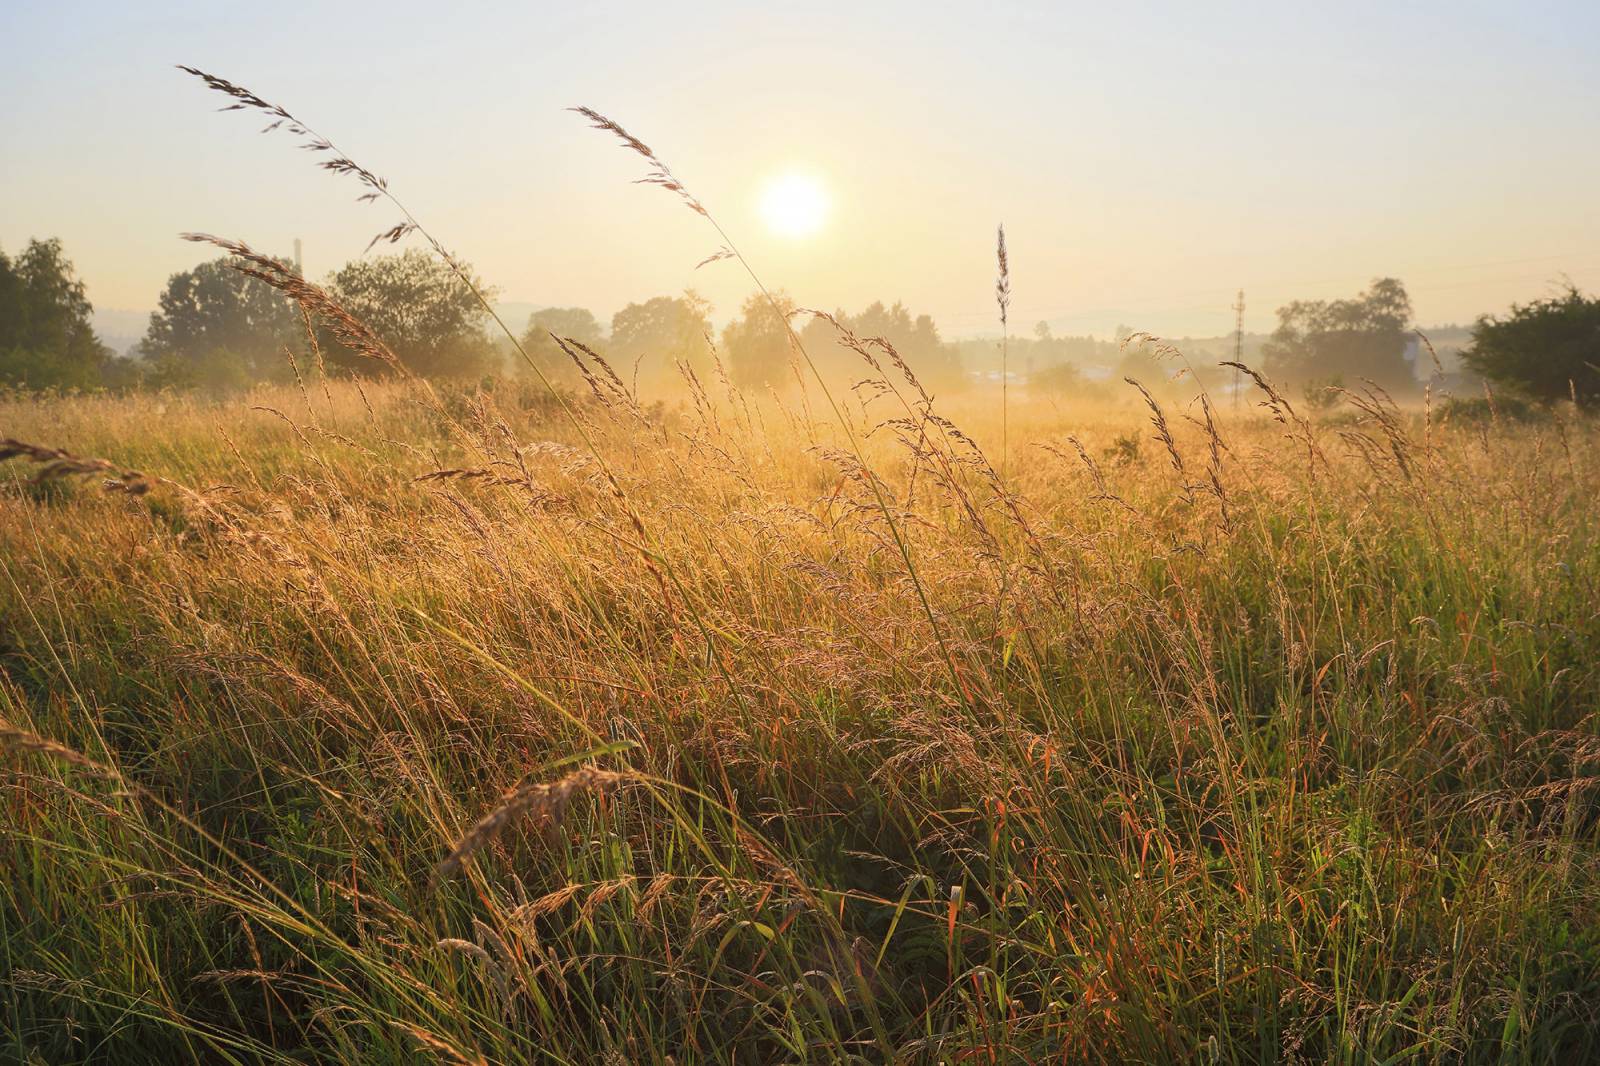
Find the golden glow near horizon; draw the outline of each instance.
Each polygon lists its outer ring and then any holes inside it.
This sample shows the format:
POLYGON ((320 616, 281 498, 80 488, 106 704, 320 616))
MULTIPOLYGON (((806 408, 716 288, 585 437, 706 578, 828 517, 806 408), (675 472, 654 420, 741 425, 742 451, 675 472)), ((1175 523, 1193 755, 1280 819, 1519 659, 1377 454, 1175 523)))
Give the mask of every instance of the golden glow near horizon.
POLYGON ((788 172, 768 181, 761 194, 760 212, 769 229, 778 235, 793 239, 803 239, 815 235, 826 221, 830 204, 826 189, 820 181, 811 175, 798 172, 788 172))
POLYGON ((273 7, 181 3, 0 3, 0 42, 14 42, 0 78, 0 250, 15 255, 30 238, 59 237, 118 348, 141 337, 169 276, 214 256, 177 233, 212 231, 285 256, 302 240, 306 272, 317 280, 362 255, 373 235, 398 221, 276 134, 262 137, 173 62, 195 63, 291 109, 375 170, 510 305, 589 308, 603 321, 627 305, 694 286, 726 323, 752 290, 743 270, 694 267, 721 239, 657 190, 632 185, 648 168, 567 108, 592 103, 659 152, 756 262, 763 279, 806 306, 858 310, 877 300, 931 315, 946 339, 995 334, 994 226, 1006 221, 1018 331, 1045 320, 1057 335, 1112 335, 1119 326, 1176 338, 1230 335, 1238 289, 1246 289, 1245 329, 1270 332, 1288 302, 1351 297, 1380 275, 1404 281, 1421 325, 1462 324, 1550 294, 1564 275, 1585 291, 1600 290, 1600 138, 1570 135, 1595 125, 1600 4, 1570 0, 1518 6, 1432 3, 1371 5, 1017 4, 1003 20, 976 5, 815 2, 776 33, 764 7, 710 0, 689 20, 678 7, 622 0, 604 21, 573 5, 495 4, 492 19, 437 20, 437 5, 390 0, 380 21, 355 4, 320 5, 318 34, 307 35, 273 7), (348 77, 351 39, 386 72, 379 80, 348 77), (116 196, 105 196, 106 160, 116 159, 116 196), (529 63, 530 41, 561 40, 529 63), (444 62, 451 77, 417 77, 444 62), (1136 76, 1125 47, 1139 41, 1136 76), (1152 166, 1152 152, 1183 165, 1152 166))

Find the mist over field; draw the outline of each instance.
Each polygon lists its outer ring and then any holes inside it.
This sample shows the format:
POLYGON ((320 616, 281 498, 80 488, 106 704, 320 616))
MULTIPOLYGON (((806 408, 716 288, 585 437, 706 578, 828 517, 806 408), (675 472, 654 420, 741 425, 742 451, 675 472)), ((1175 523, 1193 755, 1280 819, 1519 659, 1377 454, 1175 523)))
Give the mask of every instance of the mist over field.
POLYGON ((1600 234, 1595 11, 1577 4, 1127 11, 1075 6, 652 9, 221 8, 182 4, 0 12, 0 768, 0 1061, 23 1063, 1568 1063, 1600 1058, 1600 234))

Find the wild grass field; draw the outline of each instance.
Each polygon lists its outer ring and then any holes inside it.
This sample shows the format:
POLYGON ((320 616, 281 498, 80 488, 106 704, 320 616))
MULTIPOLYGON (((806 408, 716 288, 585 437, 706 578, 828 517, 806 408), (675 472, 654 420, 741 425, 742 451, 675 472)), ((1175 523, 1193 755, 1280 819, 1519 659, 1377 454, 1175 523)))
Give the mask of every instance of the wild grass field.
POLYGON ((683 403, 647 408, 604 379, 565 406, 514 382, 476 388, 316 381, 224 401, 162 395, 3 399, 0 501, 0 1057, 19 1062, 1575 1062, 1600 1048, 1600 771, 1595 426, 1572 413, 1521 424, 1391 407, 1376 396, 1319 421, 1257 389, 1238 411, 1171 394, 1082 410, 1012 396, 1004 449, 992 398, 929 399, 883 349, 862 343, 864 384, 829 407, 815 391, 744 397, 711 375, 683 403))

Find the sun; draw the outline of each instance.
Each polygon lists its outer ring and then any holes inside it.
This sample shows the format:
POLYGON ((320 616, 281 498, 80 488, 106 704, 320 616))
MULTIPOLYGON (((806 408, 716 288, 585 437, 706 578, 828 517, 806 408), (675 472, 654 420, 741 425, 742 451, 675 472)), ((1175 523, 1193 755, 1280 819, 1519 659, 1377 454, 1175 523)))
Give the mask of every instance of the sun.
POLYGON ((826 221, 829 205, 826 189, 816 178, 802 173, 790 172, 771 179, 762 192, 760 203, 761 214, 770 230, 784 237, 799 239, 813 236, 826 221))

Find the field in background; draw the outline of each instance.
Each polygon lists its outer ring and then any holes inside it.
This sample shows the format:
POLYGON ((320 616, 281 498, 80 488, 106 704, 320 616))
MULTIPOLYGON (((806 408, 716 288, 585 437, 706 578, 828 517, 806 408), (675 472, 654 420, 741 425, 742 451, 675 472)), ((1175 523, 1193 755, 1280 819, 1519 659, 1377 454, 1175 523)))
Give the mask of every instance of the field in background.
POLYGON ((834 410, 815 393, 777 405, 711 384, 679 407, 643 410, 614 389, 576 403, 576 423, 531 390, 311 383, 221 403, 155 396, 0 401, 0 434, 31 446, 0 469, 0 1010, 1 1056, 22 1061, 451 1062, 1570 1061, 1600 1038, 1600 771, 1595 427, 1574 417, 1520 424, 1373 408, 1314 423, 1292 409, 1208 413, 1196 402, 1092 412, 1014 403, 1002 457, 998 413, 972 398, 945 412, 891 366, 834 410))

